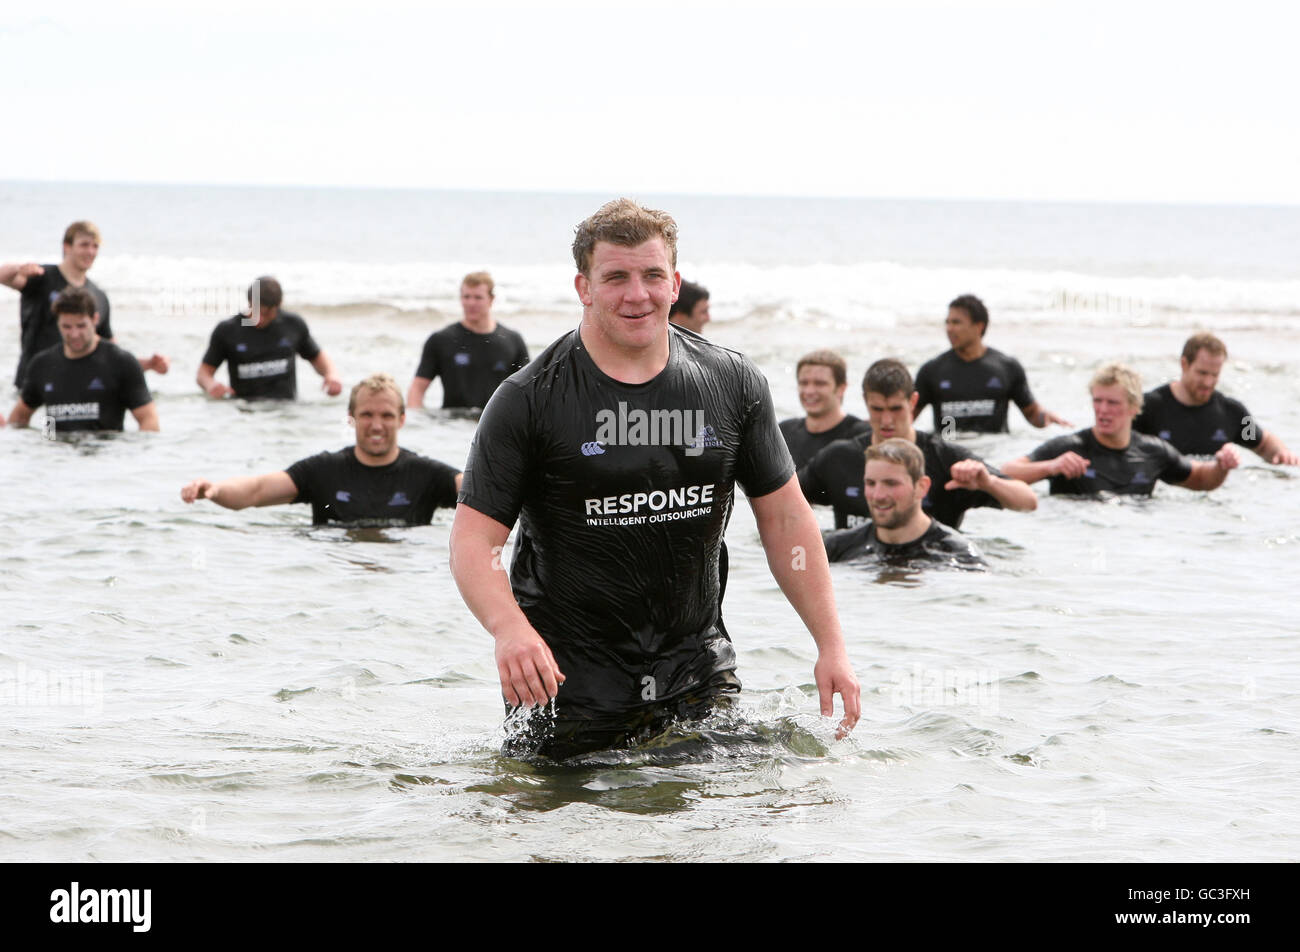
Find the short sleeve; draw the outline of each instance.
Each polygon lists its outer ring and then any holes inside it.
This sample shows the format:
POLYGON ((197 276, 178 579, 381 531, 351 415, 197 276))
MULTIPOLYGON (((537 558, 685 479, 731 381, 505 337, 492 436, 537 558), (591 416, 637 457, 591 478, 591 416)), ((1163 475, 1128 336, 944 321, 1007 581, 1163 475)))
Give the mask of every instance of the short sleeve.
POLYGON ((43 405, 45 401, 41 387, 36 378, 40 362, 33 359, 26 368, 26 375, 21 389, 20 396, 24 404, 30 408, 35 409, 43 405))
POLYGON ((799 469, 797 473, 801 490, 809 504, 826 505, 832 504, 825 476, 825 472, 829 464, 829 455, 832 451, 833 445, 829 445, 818 452, 812 459, 799 469))
POLYGON ((301 335, 296 348, 297 353, 309 362, 314 360, 321 354, 321 348, 312 336, 305 322, 300 319, 301 335))
POLYGON ((1042 444, 1029 454, 1029 461, 1038 462, 1054 459, 1064 453, 1072 451, 1078 452, 1080 448, 1080 441, 1077 434, 1068 434, 1050 440, 1042 444))
POLYGON ((454 508, 458 499, 458 492, 456 486, 455 477, 461 472, 453 467, 439 461, 432 461, 432 471, 430 481, 430 493, 432 504, 435 508, 454 508))
POLYGON ((106 294, 96 287, 94 295, 100 319, 96 329, 97 333, 104 338, 111 339, 115 336, 112 331, 110 319, 111 315, 111 308, 109 300, 106 294))
POLYGON ((1009 391, 1011 398, 1019 408, 1024 409, 1035 402, 1027 381, 1027 376, 1020 362, 1014 358, 1007 358, 1010 365, 1010 384, 1009 391))
POLYGON ((470 448, 458 501, 508 527, 513 526, 523 506, 527 487, 539 477, 533 466, 534 450, 533 415, 528 397, 520 387, 507 380, 495 392, 484 409, 470 448))
POLYGON ((915 414, 918 415, 923 408, 936 401, 933 391, 933 362, 927 362, 921 366, 915 377, 914 384, 918 399, 915 414))
POLYGON ((1164 455, 1163 468, 1158 478, 1170 484, 1178 485, 1190 478, 1193 468, 1192 462, 1167 441, 1154 438, 1158 440, 1164 455))
POLYGON ((222 325, 218 324, 211 334, 209 344, 201 362, 216 369, 225 361, 227 349, 222 334, 222 325))
POLYGON ((439 374, 439 368, 435 336, 431 334, 424 344, 419 364, 414 376, 425 379, 434 380, 439 374))
POLYGON ((737 462, 736 479, 749 498, 760 497, 780 489, 795 473, 793 461, 776 419, 774 405, 767 381, 753 365, 744 360, 742 372, 746 375, 749 406, 737 462))
POLYGON ((153 398, 138 360, 131 354, 121 350, 120 354, 121 366, 121 380, 119 384, 119 400, 129 410, 135 410, 152 402, 153 398))
POLYGON ((1243 403, 1232 398, 1226 398, 1226 407, 1230 415, 1230 423, 1233 436, 1232 442, 1248 448, 1255 449, 1263 442, 1264 430, 1251 415, 1243 403))
POLYGON ((328 461, 331 454, 327 451, 295 462, 286 471, 298 491, 293 503, 313 503, 313 488, 314 478, 328 461))

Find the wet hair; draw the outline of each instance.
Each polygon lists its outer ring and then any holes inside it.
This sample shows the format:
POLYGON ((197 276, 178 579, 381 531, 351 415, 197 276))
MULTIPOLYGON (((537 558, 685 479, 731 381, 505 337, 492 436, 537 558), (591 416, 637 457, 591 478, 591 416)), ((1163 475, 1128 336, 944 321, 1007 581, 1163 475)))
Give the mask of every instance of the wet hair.
POLYGON ((989 317, 987 309, 983 302, 977 297, 967 293, 956 298, 949 303, 949 308, 956 308, 965 311, 973 323, 982 326, 981 337, 986 332, 989 321, 989 317))
POLYGON ((923 453, 913 442, 899 438, 891 438, 869 446, 865 452, 865 458, 868 463, 873 460, 880 460, 903 466, 906 470, 914 485, 925 475, 925 462, 923 453))
POLYGON ((607 203, 576 227, 572 249, 576 266, 582 274, 590 277, 591 260, 595 245, 602 241, 625 247, 635 247, 653 238, 662 238, 668 251, 672 269, 676 271, 677 257, 677 226, 673 218, 664 211, 646 208, 630 199, 622 198, 607 203))
POLYGON ((863 380, 863 395, 875 393, 887 397, 901 392, 905 397, 910 398, 915 389, 912 376, 905 365, 899 359, 885 358, 876 361, 868 369, 863 380))
POLYGON ((702 286, 693 282, 682 280, 678 298, 673 304, 670 310, 670 317, 677 314, 690 315, 699 301, 709 299, 710 295, 708 290, 702 286))
POLYGON ((837 353, 828 349, 821 349, 809 353, 800 358, 796 367, 796 378, 804 366, 821 366, 829 368, 832 372, 835 387, 845 386, 847 381, 847 366, 845 360, 837 353))
POLYGON ((75 314, 93 318, 97 310, 97 304, 91 293, 83 288, 69 287, 60 293, 52 304, 50 309, 56 318, 63 314, 75 314))
POLYGON ((469 286, 473 287, 486 286, 490 298, 494 298, 494 282, 490 274, 485 271, 476 271, 468 274, 462 279, 461 286, 469 286))
POLYGON ((351 390, 348 405, 348 412, 350 416, 354 416, 358 402, 363 390, 369 395, 387 390, 394 394, 398 400, 399 410, 399 415, 405 415, 405 404, 404 397, 396 381, 391 375, 383 373, 376 373, 357 383, 351 390))
POLYGON ((1095 372, 1088 386, 1089 393, 1098 386, 1119 386, 1124 389, 1130 405, 1140 410, 1143 404, 1143 394, 1140 376, 1136 371, 1121 363, 1115 362, 1102 367, 1095 372))
POLYGON ((1181 355, 1189 364, 1194 362, 1198 353, 1202 350, 1207 350, 1211 356, 1227 358, 1227 346, 1215 335, 1205 332, 1192 335, 1186 342, 1181 355))
POLYGON ((91 237, 98 243, 102 243, 102 238, 99 229, 91 221, 75 221, 66 228, 62 244, 70 246, 74 244, 78 236, 85 235, 91 237))
MULTIPOLYGON (((255 280, 255 285, 260 285, 259 296, 260 306, 278 308, 282 302, 282 289, 280 283, 275 278, 268 276, 262 276, 255 280)), ((251 307, 254 286, 250 285, 247 295, 251 307)))

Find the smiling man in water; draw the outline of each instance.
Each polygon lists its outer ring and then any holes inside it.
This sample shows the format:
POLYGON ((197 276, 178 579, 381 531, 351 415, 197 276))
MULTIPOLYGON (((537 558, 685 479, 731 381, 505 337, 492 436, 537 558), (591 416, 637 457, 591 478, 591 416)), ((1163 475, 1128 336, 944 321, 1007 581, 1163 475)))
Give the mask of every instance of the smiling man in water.
POLYGON ((453 507, 462 477, 455 468, 398 447, 398 432, 405 423, 405 408, 400 390, 392 376, 378 373, 353 386, 348 407, 356 433, 356 445, 332 452, 324 452, 297 462, 284 471, 228 479, 215 483, 200 477, 181 489, 181 498, 189 504, 204 498, 230 510, 293 503, 310 503, 313 509, 313 525, 340 524, 355 526, 408 526, 429 524, 436 507, 453 507))
POLYGON ((737 481, 747 492, 772 573, 814 637, 819 655, 814 671, 823 715, 832 714, 834 693, 842 695, 847 731, 859 717, 859 687, 847 657, 818 526, 798 487, 764 377, 746 357, 669 326, 668 314, 681 282, 676 269, 676 225, 671 216, 624 199, 609 203, 578 226, 573 247, 583 322, 500 386, 483 414, 471 448, 451 537, 452 570, 466 603, 494 639, 502 693, 510 707, 535 708, 526 732, 507 741, 508 753, 562 757, 638 743, 678 721, 700 719, 738 693, 735 653, 721 616, 720 552, 737 481), (651 424, 620 429, 613 442, 596 435, 602 419, 641 411, 651 424), (520 526, 509 580, 501 570, 499 555, 516 520, 520 526))

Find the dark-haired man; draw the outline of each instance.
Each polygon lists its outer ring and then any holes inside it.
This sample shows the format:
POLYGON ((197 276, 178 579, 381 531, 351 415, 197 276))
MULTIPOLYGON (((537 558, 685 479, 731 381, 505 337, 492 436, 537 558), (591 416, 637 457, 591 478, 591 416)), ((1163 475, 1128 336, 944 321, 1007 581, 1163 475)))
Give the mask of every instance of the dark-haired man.
POLYGON ((1232 443, 1221 446, 1212 462, 1197 462, 1184 457, 1174 446, 1159 438, 1133 432, 1131 423, 1142 407, 1141 380, 1136 372, 1117 362, 1098 369, 1089 385, 1095 417, 1095 426, 1045 442, 1029 454, 1003 465, 1005 473, 1029 483, 1048 478, 1051 494, 1096 495, 1103 493, 1150 496, 1157 480, 1193 490, 1208 491, 1220 487, 1230 471, 1239 465, 1239 455, 1232 443))
POLYGON ((799 471, 800 484, 806 498, 812 503, 832 506, 836 529, 862 525, 871 515, 863 489, 863 454, 866 447, 897 437, 916 444, 924 456, 928 487, 921 504, 928 515, 953 528, 959 528, 967 509, 978 507, 1005 508, 1017 511, 1033 511, 1038 503, 1032 488, 1016 479, 1008 479, 966 448, 913 428, 917 396, 910 373, 901 361, 888 358, 873 362, 863 379, 863 390, 871 427, 868 432, 830 444, 799 471))
POLYGON ((924 562, 979 568, 985 564, 978 550, 969 540, 926 514, 921 503, 929 492, 931 479, 924 473, 925 458, 916 445, 904 439, 892 438, 870 446, 865 450, 864 493, 870 509, 871 521, 859 527, 829 532, 823 538, 831 562, 868 559, 894 564, 924 562))
POLYGON ((984 337, 989 321, 987 309, 981 300, 973 295, 962 295, 950 303, 945 326, 951 349, 923 364, 915 378, 918 401, 916 408, 918 414, 927 406, 933 406, 933 430, 946 434, 952 430, 991 433, 1008 432, 1007 418, 1009 403, 1014 401, 1030 424, 1039 429, 1053 423, 1069 425, 1066 421, 1040 406, 1031 395, 1024 370, 1016 359, 984 345, 984 337))
POLYGON ((454 468, 399 447, 398 432, 405 422, 404 403, 396 381, 387 374, 376 374, 356 384, 351 392, 348 411, 356 432, 355 445, 333 452, 325 452, 300 460, 283 471, 213 482, 202 478, 191 481, 180 492, 186 504, 204 498, 230 510, 294 503, 311 504, 314 525, 337 524, 352 526, 404 526, 429 525, 436 507, 454 507, 462 475, 454 468))
POLYGON ((461 283, 460 296, 463 316, 461 320, 430 335, 425 344, 417 371, 408 391, 407 402, 412 409, 422 409, 425 394, 435 377, 442 380, 444 409, 482 409, 503 380, 528 364, 529 358, 527 347, 521 335, 497 322, 491 313, 494 296, 494 281, 487 271, 467 274, 461 283))
POLYGON ((1250 448, 1262 458, 1275 465, 1298 465, 1300 458, 1285 445, 1275 433, 1263 430, 1240 401, 1222 394, 1216 388, 1227 354, 1226 346, 1218 337, 1208 333, 1198 333, 1186 340, 1180 360, 1181 378, 1145 393, 1141 411, 1133 421, 1133 430, 1166 440, 1185 455, 1212 456, 1227 442, 1250 448))
POLYGON ((845 413, 842 405, 847 385, 847 367, 843 358, 834 351, 823 349, 804 355, 795 367, 800 401, 807 416, 787 419, 779 423, 796 468, 802 468, 822 449, 834 441, 870 431, 870 425, 854 416, 845 413))
MULTIPOLYGON (((96 260, 101 242, 100 230, 90 221, 77 221, 68 226, 64 233, 62 261, 57 264, 41 265, 35 262, 0 264, 0 283, 21 292, 20 317, 21 351, 14 384, 20 388, 27 364, 35 354, 61 343, 52 304, 63 290, 70 287, 86 290, 95 299, 97 332, 101 340, 113 343, 108 296, 86 275, 96 260)), ((143 369, 165 374, 169 368, 169 361, 164 355, 154 354, 140 363, 143 369)))
POLYGON ((686 280, 682 280, 678 298, 673 304, 669 316, 670 321, 697 334, 702 334, 704 326, 710 321, 709 305, 710 293, 704 286, 686 280))
POLYGON ((800 494, 764 377, 746 357, 669 326, 668 314, 681 282, 676 269, 676 225, 671 216, 624 199, 609 203, 578 226, 573 247, 583 322, 499 387, 482 416, 471 448, 450 541, 452 570, 465 602, 496 641, 498 672, 507 705, 534 708, 527 734, 507 741, 510 752, 564 757, 637 742, 727 704, 739 689, 735 653, 721 616, 720 552, 738 481, 748 494, 771 570, 818 644, 815 678, 823 714, 830 715, 835 692, 843 696, 846 731, 858 720, 860 690, 846 653, 823 546, 814 516, 800 494), (517 519, 519 527, 510 578, 499 571, 500 553, 517 519))
POLYGON ((135 357, 98 335, 96 321, 97 302, 85 288, 67 288, 51 304, 62 343, 37 353, 28 363, 19 399, 11 412, 8 425, 18 427, 27 426, 34 410, 44 405, 49 435, 88 431, 122 431, 125 412, 130 409, 141 431, 159 431, 158 413, 138 362, 135 357))
POLYGON ((322 389, 330 396, 341 394, 342 386, 332 361, 313 339, 306 323, 299 315, 281 310, 283 295, 280 283, 272 277, 260 277, 248 290, 250 315, 236 315, 219 323, 214 330, 196 377, 201 389, 213 398, 269 399, 292 400, 297 398, 295 356, 303 356, 323 378, 322 389), (227 360, 229 364, 230 386, 215 380, 216 370, 227 360))

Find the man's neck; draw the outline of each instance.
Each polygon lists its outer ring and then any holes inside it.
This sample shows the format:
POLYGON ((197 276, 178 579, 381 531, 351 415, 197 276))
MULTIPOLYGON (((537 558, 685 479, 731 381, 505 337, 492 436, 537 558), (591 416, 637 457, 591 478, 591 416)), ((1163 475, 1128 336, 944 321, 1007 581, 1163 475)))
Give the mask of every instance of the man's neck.
POLYGON ((670 354, 670 343, 666 325, 663 335, 648 347, 634 350, 618 347, 598 332, 595 327, 584 320, 579 329, 580 340, 595 364, 604 374, 622 383, 633 384, 645 383, 655 378, 667 365, 670 354))
POLYGON ((982 339, 980 339, 961 349, 954 348, 954 351, 960 359, 966 362, 970 362, 978 359, 984 356, 987 352, 987 348, 982 339))
POLYGON ((464 327, 472 332, 479 334, 490 334, 496 329, 497 323, 492 315, 490 314, 481 319, 471 319, 463 316, 460 322, 464 327))
POLYGON ((400 454, 400 447, 395 443, 391 450, 382 456, 376 456, 363 452, 359 445, 354 446, 354 456, 362 465, 373 467, 383 466, 393 463, 400 454))
POLYGON ((930 528, 933 521, 918 504, 912 517, 903 526, 893 529, 886 529, 877 525, 876 530, 877 538, 884 543, 892 545, 902 545, 910 543, 922 537, 930 528))
POLYGON ((87 278, 87 271, 82 270, 74 265, 69 258, 65 257, 63 261, 58 265, 58 268, 68 283, 73 286, 78 288, 84 286, 87 278))
MULTIPOLYGON (((916 444, 916 431, 914 426, 909 425, 906 430, 898 427, 891 438, 898 438, 916 444)), ((871 445, 879 445, 886 438, 873 428, 871 436, 871 445)))
POLYGON ((816 417, 809 415, 805 417, 804 424, 807 431, 811 434, 820 434, 833 429, 845 419, 846 415, 842 408, 838 406, 832 412, 816 417))
POLYGON ((1095 425, 1092 429, 1092 435, 1097 442, 1104 447, 1116 450, 1126 450, 1131 441, 1131 422, 1124 426, 1120 432, 1112 436, 1103 435, 1098 432, 1095 425))
POLYGON ((93 354, 97 349, 101 341, 100 335, 95 335, 93 342, 89 349, 80 354, 70 353, 65 343, 63 346, 63 353, 66 358, 72 360, 83 359, 93 354))
POLYGON ((1203 401, 1198 402, 1194 400, 1189 392, 1180 379, 1171 381, 1171 393, 1178 402, 1186 406, 1202 406, 1209 402, 1214 393, 1213 389, 1208 397, 1203 401))

